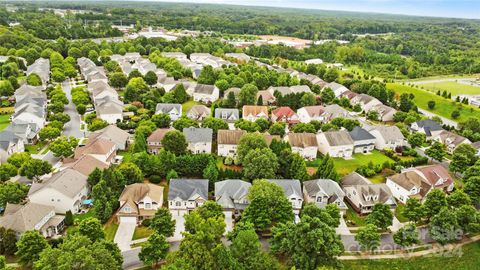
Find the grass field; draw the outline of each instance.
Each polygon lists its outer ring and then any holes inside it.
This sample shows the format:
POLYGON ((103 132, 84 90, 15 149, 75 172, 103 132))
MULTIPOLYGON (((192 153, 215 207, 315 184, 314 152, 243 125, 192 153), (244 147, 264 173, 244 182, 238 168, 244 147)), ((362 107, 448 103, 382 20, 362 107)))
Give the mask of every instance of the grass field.
POLYGON ((105 237, 105 239, 108 241, 113 241, 116 233, 119 226, 118 224, 112 222, 108 224, 104 227, 105 237))
POLYGON ((382 164, 386 162, 390 162, 393 163, 394 161, 380 152, 375 150, 370 154, 354 154, 352 159, 347 160, 340 158, 334 158, 335 167, 340 175, 346 175, 354 171, 359 167, 364 165, 368 165, 370 161, 374 164, 382 164))
POLYGON ((6 115, 0 115, 0 131, 4 130, 10 123, 10 115, 8 114, 6 115))
POLYGON ((364 260, 342 261, 345 270, 382 270, 386 269, 399 270, 428 270, 432 269, 453 270, 469 270, 480 269, 480 242, 464 245, 461 249, 453 251, 453 255, 449 253, 427 256, 405 259, 394 259, 372 260, 364 260))
POLYGON ((135 240, 149 237, 153 232, 152 230, 147 227, 141 226, 137 226, 139 227, 136 227, 133 235, 132 240, 135 240))
POLYGON ((480 87, 464 84, 452 81, 443 81, 445 82, 429 83, 421 84, 420 86, 424 87, 425 89, 430 90, 436 93, 439 90, 443 92, 444 91, 450 92, 453 96, 462 95, 476 95, 480 94, 480 87))
POLYGON ((446 118, 461 122, 465 120, 470 117, 480 117, 480 110, 476 108, 466 105, 460 106, 458 103, 456 106, 454 100, 446 99, 433 93, 413 87, 408 86, 394 83, 388 83, 387 88, 395 91, 399 95, 403 93, 411 93, 415 96, 414 100, 416 105, 420 108, 431 112, 446 118), (460 110, 460 117, 456 119, 452 119, 451 114, 456 109, 460 110), (435 101, 436 105, 434 109, 430 110, 428 107, 428 102, 431 100, 435 101))
POLYGON ((360 216, 351 206, 347 204, 348 208, 346 212, 346 221, 348 226, 356 226, 354 227, 365 226, 366 224, 366 220, 365 222, 366 216, 360 216))

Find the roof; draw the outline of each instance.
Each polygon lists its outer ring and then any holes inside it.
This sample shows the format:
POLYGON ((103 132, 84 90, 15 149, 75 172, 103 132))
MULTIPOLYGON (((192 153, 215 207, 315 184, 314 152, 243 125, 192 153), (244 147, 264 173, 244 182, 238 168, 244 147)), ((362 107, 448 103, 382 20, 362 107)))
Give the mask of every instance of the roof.
POLYGON ((385 141, 393 141, 402 140, 405 138, 404 137, 400 130, 397 126, 375 126, 373 130, 374 130, 378 131, 385 141))
POLYGON ((147 142, 161 142, 161 141, 168 132, 173 130, 174 129, 166 128, 158 128, 160 129, 156 129, 147 139, 147 142))
POLYGON ((262 113, 268 116, 268 107, 266 106, 244 105, 242 109, 244 117, 250 115, 256 116, 262 113))
POLYGON ((273 95, 275 92, 279 92, 283 97, 283 95, 287 95, 293 92, 291 90, 289 87, 281 86, 276 87, 272 86, 267 90, 270 91, 273 95))
POLYGON ((321 116, 324 112, 325 111, 325 107, 321 106, 307 106, 300 109, 304 109, 310 117, 317 117, 321 116))
POLYGON ((228 121, 230 119, 234 121, 239 119, 239 110, 237 109, 220 108, 216 108, 214 112, 215 114, 215 118, 224 119, 228 121))
POLYGON ((228 97, 228 94, 231 92, 233 92, 235 96, 238 96, 241 90, 241 89, 237 87, 233 87, 231 88, 230 88, 224 91, 224 97, 228 97))
POLYGON ((387 203, 390 199, 392 204, 396 204, 390 189, 385 183, 379 183, 381 184, 358 185, 345 187, 345 191, 349 194, 351 190, 355 190, 358 192, 352 192, 349 198, 350 200, 358 203, 363 206, 374 205, 378 203, 387 203), (365 197, 369 195, 376 195, 379 197, 375 200, 371 199, 367 201, 365 197))
POLYGON ((293 93, 311 93, 311 90, 309 86, 307 85, 295 85, 290 87, 290 91, 293 93))
POLYGON ((442 126, 438 123, 437 122, 430 119, 425 119, 427 120, 423 120, 415 122, 416 124, 419 128, 423 128, 425 132, 426 132, 428 136, 431 136, 431 131, 439 131, 443 130, 442 126))
POLYGON ((329 88, 333 90, 334 91, 338 89, 345 88, 347 88, 341 84, 334 82, 330 82, 332 83, 328 83, 325 87, 325 88, 329 88))
POLYGON ((353 145, 353 141, 348 132, 344 130, 340 130, 338 131, 331 131, 323 132, 324 135, 326 139, 330 146, 350 145, 353 145))
POLYGON ((453 179, 452 177, 447 170, 443 166, 436 164, 438 165, 434 165, 418 167, 416 169, 420 171, 431 185, 435 186, 437 182, 441 179, 443 179, 445 184, 449 185, 449 184, 453 183, 453 179))
POLYGON ((258 91, 256 97, 257 101, 261 95, 263 103, 264 102, 274 101, 276 100, 275 96, 272 95, 270 91, 266 90, 260 90, 262 91, 258 91))
POLYGON ((240 139, 243 135, 247 133, 246 131, 242 130, 218 130, 217 139, 219 145, 221 144, 225 144, 236 145, 239 143, 240 139))
POLYGON ((330 179, 315 179, 317 180, 313 180, 305 181, 303 183, 303 188, 306 193, 310 196, 317 194, 320 190, 324 192, 328 195, 337 194, 342 194, 344 197, 344 193, 338 183, 330 179))
POLYGON ((89 137, 89 140, 96 138, 101 138, 109 140, 117 144, 121 144, 125 145, 130 136, 131 135, 127 132, 119 128, 115 125, 108 125, 108 126, 91 134, 89 137))
POLYGON ((367 131, 364 129, 358 126, 356 126, 353 130, 349 132, 351 137, 353 140, 354 141, 371 140, 375 139, 375 137, 367 131))
POLYGON ((272 111, 272 115, 276 116, 277 118, 281 118, 286 117, 284 118, 289 118, 295 115, 297 114, 291 109, 291 108, 287 106, 282 106, 284 107, 280 107, 272 111))
POLYGON ((251 186, 251 183, 245 181, 239 180, 226 180, 220 181, 215 183, 214 193, 216 201, 224 208, 234 208, 235 206, 234 201, 246 198, 246 197, 251 186))
POLYGON ((135 204, 147 196, 153 200, 157 202, 163 202, 163 193, 164 187, 158 185, 147 183, 135 183, 125 187, 119 197, 119 201, 134 202, 135 204))
POLYGON ((94 170, 94 169, 98 168, 102 170, 108 168, 109 166, 108 164, 97 159, 89 155, 84 155, 74 162, 67 165, 68 167, 81 173, 84 175, 89 176, 94 170))
POLYGON ((158 103, 156 106, 156 113, 160 113, 158 112, 164 113, 168 113, 174 109, 180 113, 182 112, 182 106, 181 104, 169 103, 158 103))
POLYGON ((211 112, 210 108, 209 108, 204 105, 194 105, 188 110, 187 115, 189 114, 193 114, 199 116, 203 115, 207 116, 211 114, 211 112))
POLYGON ((372 101, 375 101, 379 103, 381 102, 377 99, 369 95, 365 94, 360 94, 356 96, 355 96, 352 101, 356 102, 360 102, 364 104, 366 104, 372 101))
POLYGON ((467 141, 467 142, 471 142, 466 138, 450 131, 444 130, 438 134, 438 136, 443 144, 452 144, 456 146, 457 146, 467 141))
POLYGON ((77 147, 75 150, 75 158, 77 159, 81 157, 82 155, 93 154, 97 154, 104 155, 108 154, 115 145, 114 143, 108 140, 101 138, 97 138, 92 141, 89 141, 88 144, 82 147, 77 147))
POLYGON ((394 182, 408 191, 409 191, 414 187, 419 187, 421 186, 424 179, 422 176, 415 171, 407 171, 388 177, 390 180, 394 182))
POLYGON ((188 143, 208 142, 212 142, 213 130, 209 128, 201 128, 189 127, 183 129, 183 132, 185 136, 188 143))
POLYGON ((204 199, 204 200, 208 200, 208 180, 204 179, 171 179, 169 185, 168 200, 172 200, 178 197, 183 200, 188 200, 193 197, 196 193, 204 199))
POLYGON ((292 195, 296 195, 297 196, 302 197, 301 185, 299 180, 291 179, 268 179, 267 181, 274 183, 278 185, 283 188, 285 195, 288 197, 292 195))
POLYGON ((17 204, 13 204, 7 203, 4 214, 0 219, 0 226, 6 229, 11 229, 18 232, 22 232, 35 229, 35 225, 39 224, 43 219, 53 211, 54 211, 54 207, 30 202, 23 205, 17 204))
POLYGON ((347 186, 358 185, 367 185, 372 183, 368 180, 368 179, 356 172, 353 172, 347 175, 342 178, 341 183, 343 187, 347 186))
POLYGON ((331 119, 339 117, 347 117, 349 116, 349 112, 345 109, 337 104, 332 104, 325 107, 324 108, 324 116, 329 119, 331 119))
POLYGON ((73 198, 79 194, 87 185, 87 176, 71 168, 66 169, 61 171, 53 174, 49 179, 45 180, 41 183, 34 182, 31 187, 29 191, 28 196, 32 196, 41 189, 48 188, 56 190, 61 193, 70 198, 73 198))
POLYGON ((212 95, 216 87, 214 85, 196 84, 194 88, 194 93, 205 94, 212 95))
POLYGON ((308 147, 317 147, 318 145, 316 135, 312 133, 291 133, 287 135, 288 139, 289 142, 292 147, 299 147, 303 148, 308 147))

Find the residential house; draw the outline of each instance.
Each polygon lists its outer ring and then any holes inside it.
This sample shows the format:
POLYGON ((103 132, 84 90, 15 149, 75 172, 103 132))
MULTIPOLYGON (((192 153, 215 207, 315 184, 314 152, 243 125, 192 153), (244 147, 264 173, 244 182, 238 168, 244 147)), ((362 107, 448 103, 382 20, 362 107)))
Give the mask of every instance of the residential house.
POLYGON ((340 130, 336 131, 329 131, 320 133, 317 135, 318 145, 318 150, 324 155, 328 154, 332 157, 351 158, 353 153, 354 146, 354 142, 350 135, 348 131, 344 130, 340 130))
POLYGON ((437 135, 433 136, 432 135, 432 140, 439 142, 445 145, 448 153, 452 154, 453 152, 459 145, 464 144, 471 144, 470 140, 464 137, 450 131, 445 130, 441 130, 437 135))
POLYGON ((322 122, 323 120, 323 116, 325 107, 321 106, 307 106, 301 108, 297 110, 297 114, 301 123, 308 123, 312 121, 318 121, 322 122))
POLYGON ((300 154, 304 159, 312 160, 317 157, 318 147, 317 138, 315 134, 311 133, 290 133, 285 136, 285 140, 289 142, 292 148, 292 152, 300 154))
POLYGON ((377 104, 370 109, 370 111, 376 111, 378 114, 378 120, 384 122, 389 122, 394 121, 394 115, 398 112, 394 108, 387 106, 383 104, 377 104))
POLYGON ((271 118, 272 122, 284 122, 288 124, 292 124, 299 123, 299 117, 291 108, 287 106, 283 106, 276 109, 272 111, 272 115, 271 118))
POLYGON ((28 202, 24 204, 15 204, 7 203, 2 217, 0 217, 0 227, 15 231, 18 239, 25 231, 35 230, 40 232, 45 237, 53 237, 61 234, 64 227, 64 216, 56 215, 53 206, 49 206, 28 202))
POLYGON ((256 99, 258 104, 258 101, 261 97, 261 104, 264 105, 270 105, 275 104, 276 100, 276 97, 268 90, 260 90, 262 91, 258 91, 257 94, 256 99))
POLYGON ((262 118, 268 120, 269 118, 268 108, 267 106, 263 106, 245 105, 242 109, 242 118, 246 120, 254 122, 258 119, 262 118))
POLYGON ((203 121, 205 118, 210 116, 211 114, 211 109, 203 105, 193 105, 187 112, 187 117, 197 121, 203 121))
POLYGON ((267 181, 274 183, 281 187, 284 191, 285 195, 292 204, 293 211, 296 217, 297 222, 298 221, 298 217, 304 200, 300 182, 299 180, 289 179, 268 179, 267 181))
POLYGON ((237 147, 241 137, 245 134, 246 134, 246 131, 242 130, 218 130, 217 139, 217 152, 218 156, 224 156, 224 157, 228 156, 232 157, 236 155, 237 151, 237 147))
POLYGON ((156 107, 156 111, 155 114, 159 114, 164 113, 170 116, 170 118, 172 122, 178 119, 182 116, 182 106, 181 104, 163 103, 158 103, 156 107))
POLYGON ((71 168, 66 169, 53 174, 50 178, 40 183, 34 182, 31 187, 28 194, 29 200, 34 203, 50 206, 54 207, 56 213, 60 214, 64 214, 68 211, 75 213, 79 213, 83 205, 83 201, 87 199, 89 192, 87 180, 88 177, 81 173, 71 168))
POLYGON ((135 183, 125 187, 122 192, 119 198, 119 209, 116 214, 118 222, 123 223, 139 223, 146 219, 149 219, 153 217, 158 209, 162 207, 163 203, 163 195, 164 187, 158 185, 147 183, 135 183))
POLYGON ((217 108, 216 108, 214 114, 215 112, 215 118, 221 119, 227 122, 228 123, 233 123, 239 119, 239 110, 237 109, 217 108))
POLYGON ((318 58, 314 58, 316 59, 310 59, 303 61, 307 64, 309 64, 318 65, 323 64, 323 60, 318 58))
POLYGON ((204 153, 211 153, 212 145, 213 130, 209 128, 201 128, 190 127, 182 129, 188 144, 188 150, 195 154, 204 153))
POLYGON ((27 76, 33 73, 37 74, 40 78, 42 82, 42 86, 43 84, 45 86, 50 79, 50 61, 49 59, 41 58, 37 58, 33 64, 27 67, 26 74, 27 76))
POLYGON ((16 107, 13 115, 12 113, 11 119, 12 123, 16 123, 27 124, 27 123, 34 124, 41 129, 45 126, 46 120, 46 112, 44 107, 31 103, 26 103, 19 107, 16 107))
POLYGON ((236 179, 228 180, 220 181, 215 183, 214 194, 216 202, 222 206, 224 215, 226 219, 231 219, 240 215, 245 209, 248 206, 249 202, 247 198, 248 192, 251 186, 252 185, 248 182, 236 179))
POLYGON ((394 197, 403 203, 406 203, 409 198, 415 198, 421 201, 423 201, 428 193, 433 189, 440 189, 446 192, 451 192, 454 186, 454 182, 452 177, 445 168, 440 165, 430 165, 428 166, 424 166, 413 168, 408 168, 397 174, 387 177, 386 184, 390 189, 394 197))
POLYGON ((171 179, 169 184, 168 201, 168 207, 173 217, 182 216, 192 211, 198 207, 203 205, 208 199, 208 184, 209 180, 203 179, 171 179))
POLYGON ((95 158, 105 163, 110 164, 114 159, 116 155, 116 145, 112 141, 105 139, 101 138, 97 138, 89 142, 84 146, 80 146, 75 149, 74 158, 79 159, 85 155, 90 155, 95 158))
POLYGON ((322 91, 327 88, 330 88, 334 93, 336 98, 337 97, 341 96, 341 94, 349 90, 348 88, 340 84, 335 82, 331 82, 331 83, 326 84, 322 90, 322 91))
POLYGON ((225 56, 231 58, 235 59, 242 62, 249 62, 251 58, 247 54, 243 53, 226 53, 225 56))
POLYGON ((353 130, 349 132, 354 144, 354 153, 364 153, 362 154, 370 153, 375 147, 376 137, 374 136, 364 129, 358 126, 353 129, 353 130))
POLYGON ((127 132, 119 128, 115 125, 109 125, 109 126, 94 132, 90 134, 91 135, 87 138, 90 140, 94 140, 96 138, 102 138, 110 141, 114 143, 116 147, 116 150, 126 150, 128 147, 129 142, 131 138, 131 135, 127 132))
POLYGON ((188 60, 187 55, 182 52, 162 52, 162 56, 169 58, 174 58, 178 60, 185 59, 183 60, 188 60))
POLYGON ((352 117, 348 111, 342 107, 336 104, 332 104, 327 106, 326 105, 323 109, 324 111, 322 116, 323 120, 322 121, 323 123, 327 123, 336 118, 352 118, 352 117))
POLYGON ((196 84, 194 88, 193 89, 193 93, 192 93, 194 101, 208 103, 212 103, 219 99, 219 89, 214 85, 196 84))
POLYGON ((345 194, 337 182, 329 179, 316 179, 316 180, 303 181, 303 194, 305 203, 313 203, 317 206, 321 208, 325 208, 329 204, 335 204, 343 212, 345 212, 347 208, 346 204, 344 202, 344 198, 345 194))
POLYGON ((64 159, 63 168, 70 168, 81 173, 82 174, 88 177, 93 171, 97 168, 101 170, 105 169, 109 167, 109 164, 98 159, 90 155, 84 155, 79 158, 79 159, 68 162, 68 159, 64 159))
POLYGON ((96 113, 99 118, 105 121, 110 124, 115 124, 119 121, 123 121, 123 110, 124 106, 123 102, 114 97, 106 96, 102 98, 95 100, 94 104, 96 113))
POLYGON ((375 148, 379 150, 383 150, 386 148, 394 149, 403 147, 408 145, 404 137, 399 128, 395 126, 375 126, 372 130, 368 131, 376 138, 375 148))
POLYGON ((147 144, 147 151, 151 154, 157 154, 160 152, 161 146, 162 148, 161 142, 165 135, 170 131, 172 131, 172 129, 168 128, 159 128, 154 131, 146 140, 147 144))
POLYGON ((359 104, 363 111, 368 112, 375 106, 381 104, 383 104, 379 100, 369 95, 365 94, 359 94, 352 98, 351 101, 352 106, 359 104))
POLYGON ((396 202, 389 188, 386 184, 372 184, 369 180, 357 173, 353 172, 343 178, 341 183, 345 193, 346 199, 356 212, 363 214, 367 214, 372 212, 374 205, 379 203, 388 205, 392 209, 396 209, 396 202))
POLYGON ((224 91, 223 95, 224 99, 227 99, 229 94, 231 93, 229 92, 233 92, 234 96, 235 96, 235 100, 238 101, 239 97, 239 92, 240 94, 241 89, 237 87, 233 87, 231 88, 230 88, 224 91))
POLYGON ((423 120, 415 122, 410 125, 411 130, 415 132, 419 132, 425 134, 427 139, 430 139, 435 136, 439 134, 443 129, 441 125, 437 122, 433 120, 429 119, 425 119, 427 120, 423 120))

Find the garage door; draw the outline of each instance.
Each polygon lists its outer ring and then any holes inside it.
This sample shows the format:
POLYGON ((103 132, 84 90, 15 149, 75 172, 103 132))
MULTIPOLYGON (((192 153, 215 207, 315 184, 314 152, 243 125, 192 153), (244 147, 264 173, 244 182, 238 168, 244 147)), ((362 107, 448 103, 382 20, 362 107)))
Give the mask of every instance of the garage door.
POLYGON ((123 223, 136 223, 136 217, 120 217, 120 222, 123 223))

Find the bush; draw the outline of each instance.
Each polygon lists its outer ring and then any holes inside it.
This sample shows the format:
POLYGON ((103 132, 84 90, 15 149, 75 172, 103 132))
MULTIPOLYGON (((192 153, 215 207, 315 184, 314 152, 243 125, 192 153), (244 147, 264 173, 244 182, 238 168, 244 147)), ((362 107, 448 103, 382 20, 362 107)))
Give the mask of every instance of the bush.
POLYGON ((149 179, 151 183, 158 184, 161 182, 162 178, 158 175, 151 175, 149 179))
POLYGON ((151 223, 151 219, 144 219, 142 222, 142 226, 147 227, 149 227, 151 223))

